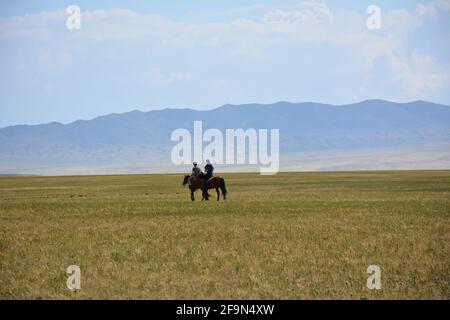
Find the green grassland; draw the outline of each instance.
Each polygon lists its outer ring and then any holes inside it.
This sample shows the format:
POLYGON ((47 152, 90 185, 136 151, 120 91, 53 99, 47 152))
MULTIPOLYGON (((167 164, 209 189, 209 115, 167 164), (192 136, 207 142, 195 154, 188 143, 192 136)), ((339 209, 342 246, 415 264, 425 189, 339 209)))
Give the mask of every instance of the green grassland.
POLYGON ((168 299, 172 298, 215 299, 237 298, 272 299, 403 299, 450 299, 450 171, 406 171, 398 172, 284 173, 273 176, 262 176, 258 174, 224 174, 230 197, 225 201, 191 202, 187 188, 181 186, 183 175, 76 176, 72 177, 0 177, 0 298, 5 299, 129 299, 168 299), (81 267, 81 290, 72 293, 66 286, 66 267, 74 264, 81 267), (370 290, 366 287, 367 267, 372 264, 380 265, 382 272, 382 290, 370 290))

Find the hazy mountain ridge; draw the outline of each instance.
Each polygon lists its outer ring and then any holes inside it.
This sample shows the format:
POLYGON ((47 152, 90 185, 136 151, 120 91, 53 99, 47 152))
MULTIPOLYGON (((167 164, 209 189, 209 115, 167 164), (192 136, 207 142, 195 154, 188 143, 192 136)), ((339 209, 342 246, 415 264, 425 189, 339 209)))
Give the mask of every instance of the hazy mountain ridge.
POLYGON ((368 100, 359 103, 339 106, 315 103, 296 103, 282 102, 266 105, 257 104, 235 105, 226 105, 209 111, 200 111, 189 109, 167 109, 144 112, 135 110, 128 113, 104 115, 91 120, 79 120, 68 124, 52 123, 29 126, 25 125, 13 126, 0 129, 0 172, 10 172, 14 166, 20 168, 75 165, 80 166, 102 163, 107 164, 123 164, 154 159, 168 159, 170 150, 174 143, 170 141, 170 134, 174 129, 185 128, 192 130, 194 120, 203 120, 203 129, 216 128, 220 130, 242 128, 280 128, 280 149, 282 153, 295 153, 344 149, 353 150, 372 148, 387 148, 419 145, 442 144, 450 142, 450 107, 418 100, 410 103, 396 103, 380 100, 368 100))

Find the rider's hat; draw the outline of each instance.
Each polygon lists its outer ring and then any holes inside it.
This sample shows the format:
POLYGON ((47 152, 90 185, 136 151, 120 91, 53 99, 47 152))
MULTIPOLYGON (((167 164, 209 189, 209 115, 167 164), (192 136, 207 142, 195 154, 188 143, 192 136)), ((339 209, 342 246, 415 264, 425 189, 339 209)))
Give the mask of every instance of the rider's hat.
POLYGON ((193 162, 193 165, 196 166, 197 164, 197 162, 193 162))

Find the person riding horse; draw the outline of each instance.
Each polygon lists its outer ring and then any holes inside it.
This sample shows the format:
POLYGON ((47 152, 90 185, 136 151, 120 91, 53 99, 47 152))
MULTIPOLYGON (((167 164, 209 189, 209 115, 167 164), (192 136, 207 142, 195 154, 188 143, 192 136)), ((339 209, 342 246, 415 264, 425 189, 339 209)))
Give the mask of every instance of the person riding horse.
POLYGON ((205 167, 205 174, 202 173, 201 169, 197 166, 197 162, 193 162, 193 166, 191 175, 188 181, 189 186, 193 185, 192 184, 193 179, 197 178, 199 179, 203 179, 203 186, 202 190, 203 198, 207 201, 209 196, 208 191, 208 180, 213 176, 213 172, 214 168, 210 162, 209 160, 206 160, 207 163, 205 167))
POLYGON ((192 182, 193 179, 196 178, 201 178, 199 177, 203 174, 202 173, 201 169, 197 166, 197 162, 193 162, 193 166, 191 175, 188 181, 189 186, 191 186, 192 182))
POLYGON ((213 175, 214 168, 208 159, 207 158, 206 163, 207 163, 204 168, 205 170, 204 180, 203 195, 206 201, 207 199, 208 201, 208 195, 209 197, 208 190, 208 181, 213 175))
POLYGON ((208 189, 215 189, 217 193, 217 200, 219 200, 220 192, 219 194, 219 189, 222 191, 223 199, 226 199, 227 191, 225 185, 225 181, 223 178, 214 176, 213 175, 214 168, 209 160, 206 160, 207 164, 205 166, 205 172, 204 174, 198 166, 197 167, 197 162, 193 162, 193 166, 191 175, 184 175, 183 185, 188 184, 191 192, 191 200, 194 201, 194 193, 197 189, 201 189, 203 197, 202 200, 209 200, 208 189))

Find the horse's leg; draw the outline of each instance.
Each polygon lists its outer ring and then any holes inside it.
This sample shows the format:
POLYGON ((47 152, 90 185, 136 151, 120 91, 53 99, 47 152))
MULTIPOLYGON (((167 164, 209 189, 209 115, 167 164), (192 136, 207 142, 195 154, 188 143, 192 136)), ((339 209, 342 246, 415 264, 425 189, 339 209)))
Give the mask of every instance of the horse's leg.
POLYGON ((194 194, 194 190, 191 189, 191 200, 194 201, 195 199, 194 194))
POLYGON ((201 188, 202 194, 204 200, 209 200, 208 197, 208 186, 207 182, 202 182, 201 188), (206 184, 206 188, 205 186, 206 184))
POLYGON ((203 185, 200 189, 200 190, 202 194, 202 200, 203 202, 206 198, 205 197, 205 195, 203 191, 203 185))
POLYGON ((219 201, 220 197, 219 187, 218 189, 217 185, 215 188, 217 193, 217 201, 219 201))
MULTIPOLYGON (((192 190, 193 194, 197 189, 203 190, 203 188, 201 186, 201 182, 196 181, 196 183, 193 188, 193 192, 192 190)), ((202 193, 202 197, 201 201, 205 200, 204 199, 204 197, 202 193)))

